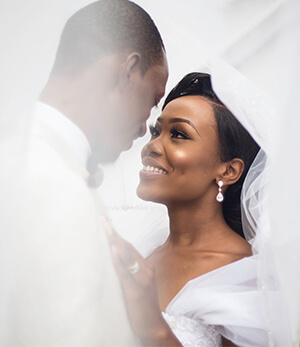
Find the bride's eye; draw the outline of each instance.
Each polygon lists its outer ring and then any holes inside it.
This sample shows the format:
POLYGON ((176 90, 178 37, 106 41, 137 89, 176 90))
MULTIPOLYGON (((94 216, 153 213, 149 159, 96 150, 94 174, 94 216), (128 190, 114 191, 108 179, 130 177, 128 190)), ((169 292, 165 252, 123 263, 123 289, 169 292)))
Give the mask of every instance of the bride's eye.
POLYGON ((175 127, 174 127, 170 129, 170 133, 172 134, 171 138, 180 139, 191 139, 182 131, 177 130, 175 127))
POLYGON ((157 128, 156 128, 152 125, 149 126, 150 133, 152 137, 158 137, 160 134, 157 128))

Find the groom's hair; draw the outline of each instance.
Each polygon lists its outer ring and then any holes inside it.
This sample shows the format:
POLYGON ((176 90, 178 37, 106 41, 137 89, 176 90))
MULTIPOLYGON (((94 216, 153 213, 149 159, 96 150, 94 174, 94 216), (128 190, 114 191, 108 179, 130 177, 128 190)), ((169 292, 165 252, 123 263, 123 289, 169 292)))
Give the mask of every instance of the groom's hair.
POLYGON ((152 65, 159 65, 163 63, 165 49, 162 39, 158 30, 150 16, 140 7, 131 1, 125 0, 100 0, 83 8, 77 12, 67 21, 62 34, 55 61, 52 74, 60 74, 64 73, 71 74, 75 73, 83 69, 102 57, 111 54, 126 52, 130 53, 137 52, 141 54, 141 69, 144 74, 152 65))

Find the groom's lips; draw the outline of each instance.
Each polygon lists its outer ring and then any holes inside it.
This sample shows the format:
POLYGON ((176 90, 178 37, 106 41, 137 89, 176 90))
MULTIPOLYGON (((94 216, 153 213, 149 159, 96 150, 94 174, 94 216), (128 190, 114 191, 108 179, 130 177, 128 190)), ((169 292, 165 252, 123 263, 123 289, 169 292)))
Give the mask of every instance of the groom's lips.
POLYGON ((125 146, 125 150, 129 150, 132 146, 134 141, 141 137, 141 131, 138 131, 130 140, 129 138, 128 145, 125 146))
POLYGON ((134 141, 138 139, 140 136, 140 132, 136 132, 138 133, 135 133, 133 137, 129 139, 129 141, 130 147, 128 149, 132 147, 134 141))
POLYGON ((133 140, 132 140, 128 141, 128 142, 125 147, 124 149, 125 151, 129 150, 132 146, 133 144, 133 140))

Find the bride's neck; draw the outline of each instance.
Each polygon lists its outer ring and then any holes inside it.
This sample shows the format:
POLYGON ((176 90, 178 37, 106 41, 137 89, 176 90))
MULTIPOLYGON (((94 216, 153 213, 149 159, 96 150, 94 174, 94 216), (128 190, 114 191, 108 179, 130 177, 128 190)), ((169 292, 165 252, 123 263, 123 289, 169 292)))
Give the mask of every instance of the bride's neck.
POLYGON ((221 204, 206 205, 205 207, 198 206, 195 204, 190 205, 186 204, 171 206, 168 207, 168 211, 170 222, 170 235, 168 241, 170 245, 183 246, 189 246, 193 245, 198 246, 216 238, 217 234, 221 233, 228 228, 223 216, 221 204))

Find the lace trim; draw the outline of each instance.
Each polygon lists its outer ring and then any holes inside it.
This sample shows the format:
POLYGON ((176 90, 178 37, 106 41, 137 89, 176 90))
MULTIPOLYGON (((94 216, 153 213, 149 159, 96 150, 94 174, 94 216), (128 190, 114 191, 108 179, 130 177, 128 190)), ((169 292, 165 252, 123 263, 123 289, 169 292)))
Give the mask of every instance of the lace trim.
POLYGON ((183 345, 185 347, 221 347, 221 336, 216 330, 214 326, 210 325, 205 325, 200 322, 184 316, 175 316, 162 312, 163 316, 166 321, 176 336, 183 345))

